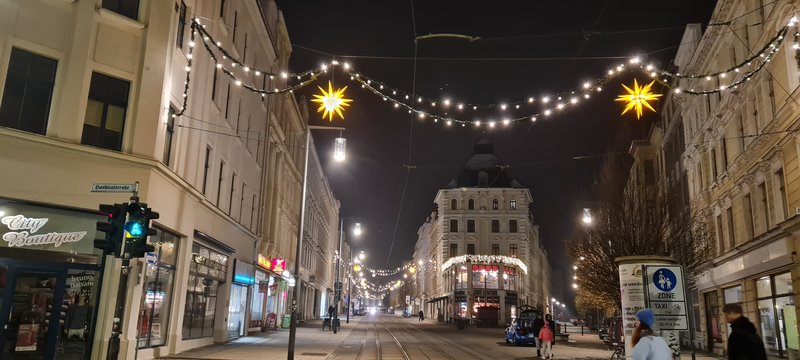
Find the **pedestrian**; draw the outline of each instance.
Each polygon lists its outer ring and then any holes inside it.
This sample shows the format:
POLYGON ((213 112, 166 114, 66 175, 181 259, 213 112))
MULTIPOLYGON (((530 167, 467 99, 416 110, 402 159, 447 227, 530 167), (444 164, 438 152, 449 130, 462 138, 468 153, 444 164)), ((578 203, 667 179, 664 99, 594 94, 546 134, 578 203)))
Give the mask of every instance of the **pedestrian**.
POLYGON ((539 332, 538 337, 542 346, 541 349, 541 358, 546 359, 553 359, 552 347, 554 340, 554 335, 552 319, 551 315, 547 314, 542 327, 539 332))
POLYGON ((418 313, 418 319, 419 317, 418 321, 420 321, 424 320, 424 314, 423 310, 420 310, 418 313))
POLYGON ((632 337, 633 350, 632 355, 632 360, 673 360, 673 353, 663 338, 655 335, 652 328, 655 321, 655 317, 652 310, 647 308, 641 310, 636 313, 636 317, 635 328, 632 337))
POLYGON ((535 337, 535 342, 537 354, 537 358, 541 358, 541 353, 542 343, 539 337, 539 333, 544 325, 544 321, 541 313, 537 313, 536 319, 534 319, 533 324, 533 333, 535 337))
POLYGON ((333 319, 335 312, 335 307, 332 305, 330 305, 327 312, 328 312, 328 317, 331 319, 333 319))
POLYGON ((731 325, 731 332, 728 338, 728 348, 727 346, 728 359, 735 360, 767 360, 767 355, 762 340, 757 334, 755 325, 746 317, 742 315, 743 310, 739 304, 727 304, 722 309, 727 323, 731 325))

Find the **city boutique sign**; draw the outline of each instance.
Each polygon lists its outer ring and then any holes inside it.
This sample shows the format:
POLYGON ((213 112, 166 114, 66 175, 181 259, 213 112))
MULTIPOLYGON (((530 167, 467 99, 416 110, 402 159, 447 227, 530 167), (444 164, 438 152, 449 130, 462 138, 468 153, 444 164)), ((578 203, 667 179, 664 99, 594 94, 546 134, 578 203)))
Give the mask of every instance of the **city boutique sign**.
POLYGON ((64 252, 89 254, 93 253, 93 242, 95 234, 95 222, 99 219, 98 215, 22 203, 0 199, 0 247, 57 251, 64 252))

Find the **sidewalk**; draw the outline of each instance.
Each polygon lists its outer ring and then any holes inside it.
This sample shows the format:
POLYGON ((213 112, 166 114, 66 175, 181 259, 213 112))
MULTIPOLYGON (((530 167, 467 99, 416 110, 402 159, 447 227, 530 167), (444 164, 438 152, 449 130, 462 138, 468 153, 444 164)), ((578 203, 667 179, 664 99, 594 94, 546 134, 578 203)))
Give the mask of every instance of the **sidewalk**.
MULTIPOLYGON (((165 359, 196 359, 219 360, 272 359, 287 358, 289 329, 280 329, 276 332, 271 332, 250 336, 246 336, 221 344, 212 345, 190 350, 174 355, 163 357, 165 359)), ((295 343, 295 359, 312 359, 319 360, 324 358, 341 345, 350 333, 364 318, 363 316, 350 317, 350 324, 345 324, 345 318, 341 319, 341 326, 335 337, 332 331, 328 330, 322 331, 322 320, 308 320, 297 327, 295 343)))

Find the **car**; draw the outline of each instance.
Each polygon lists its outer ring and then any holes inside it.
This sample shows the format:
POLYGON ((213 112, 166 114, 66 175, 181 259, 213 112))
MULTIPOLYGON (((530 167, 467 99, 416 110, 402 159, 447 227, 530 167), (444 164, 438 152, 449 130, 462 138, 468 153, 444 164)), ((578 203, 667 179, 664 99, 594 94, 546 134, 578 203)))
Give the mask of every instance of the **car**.
POLYGON ((534 334, 533 324, 540 312, 536 310, 526 310, 521 312, 519 316, 514 319, 505 330, 505 341, 509 344, 521 345, 528 344, 536 344, 536 338, 538 334, 534 334))

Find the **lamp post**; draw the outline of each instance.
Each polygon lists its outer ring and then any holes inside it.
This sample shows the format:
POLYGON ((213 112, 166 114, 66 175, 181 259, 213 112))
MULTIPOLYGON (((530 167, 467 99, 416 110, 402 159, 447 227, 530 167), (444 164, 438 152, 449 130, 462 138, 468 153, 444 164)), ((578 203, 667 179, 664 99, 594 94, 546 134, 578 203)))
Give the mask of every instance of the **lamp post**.
MULTIPOLYGON (((342 289, 341 273, 342 255, 342 250, 344 235, 344 217, 340 217, 340 231, 337 262, 335 269, 334 300, 334 306, 336 310, 334 313, 334 318, 332 322, 333 333, 336 334, 338 331, 337 321, 338 323, 338 310, 342 289)), ((355 236, 360 236, 362 232, 360 223, 356 223, 353 232, 355 236)), ((347 322, 349 325, 349 295, 348 293, 347 306, 347 322)), ((351 249, 351 255, 352 253, 352 247, 351 249)))
MULTIPOLYGON (((352 273, 348 278, 347 301, 346 323, 350 324, 349 323, 350 314, 352 301, 351 297, 352 277, 352 273)), ((352 263, 359 263, 365 258, 365 254, 363 250, 361 250, 357 259, 353 255, 352 248, 351 247, 351 258, 350 265, 353 266, 352 263)), ((354 233, 360 236, 361 232, 360 224, 358 223, 356 224, 360 226, 358 226, 354 229, 354 233)))
MULTIPOLYGON (((308 125, 306 133, 304 164, 300 216, 300 220, 294 266, 295 288, 293 294, 291 309, 289 341, 288 345, 287 360, 293 360, 295 350, 297 315, 297 308, 302 287, 300 275, 300 268, 303 240, 303 235, 305 223, 305 215, 307 192, 307 187, 308 163, 310 150, 311 130, 331 130, 342 131, 346 129, 342 127, 329 127, 308 125)), ((344 138, 337 138, 334 159, 338 161, 344 160, 344 141, 338 140, 344 138)))

